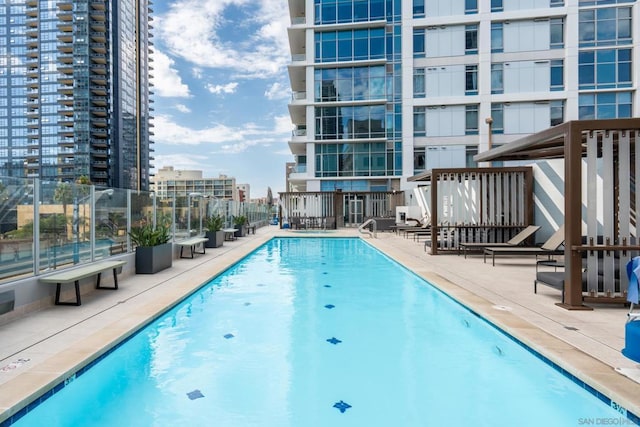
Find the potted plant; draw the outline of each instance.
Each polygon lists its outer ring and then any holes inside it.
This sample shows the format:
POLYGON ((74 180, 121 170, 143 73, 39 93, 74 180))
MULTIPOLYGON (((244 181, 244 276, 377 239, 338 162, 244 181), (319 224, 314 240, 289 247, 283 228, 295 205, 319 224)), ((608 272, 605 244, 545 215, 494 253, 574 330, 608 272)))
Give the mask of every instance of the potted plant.
POLYGON ((206 218, 204 224, 208 231, 204 234, 208 239, 208 241, 204 243, 206 248, 214 248, 219 247, 223 245, 224 237, 224 233, 222 229, 224 222, 224 218, 219 215, 213 215, 206 218))
POLYGON ((170 241, 169 227, 165 225, 158 225, 155 227, 148 223, 137 227, 133 227, 129 233, 132 241, 136 246, 135 263, 137 274, 152 274, 172 266, 173 252, 173 245, 170 241))
POLYGON ((246 234, 246 226, 248 222, 248 221, 247 217, 243 215, 238 215, 240 216, 234 216, 233 218, 234 228, 238 230, 234 233, 236 238, 237 237, 244 237, 246 234))

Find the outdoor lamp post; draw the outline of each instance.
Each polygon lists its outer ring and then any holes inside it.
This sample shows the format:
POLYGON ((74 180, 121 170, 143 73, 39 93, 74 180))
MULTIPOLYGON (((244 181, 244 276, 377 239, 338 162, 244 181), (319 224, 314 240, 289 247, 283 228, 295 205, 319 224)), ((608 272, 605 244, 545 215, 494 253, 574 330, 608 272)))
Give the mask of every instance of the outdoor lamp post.
MULTIPOLYGON (((493 121, 492 117, 485 118, 485 122, 488 126, 488 145, 487 150, 491 150, 492 148, 492 125, 493 121)), ((488 166, 490 167, 492 166, 492 162, 488 162, 488 166)))

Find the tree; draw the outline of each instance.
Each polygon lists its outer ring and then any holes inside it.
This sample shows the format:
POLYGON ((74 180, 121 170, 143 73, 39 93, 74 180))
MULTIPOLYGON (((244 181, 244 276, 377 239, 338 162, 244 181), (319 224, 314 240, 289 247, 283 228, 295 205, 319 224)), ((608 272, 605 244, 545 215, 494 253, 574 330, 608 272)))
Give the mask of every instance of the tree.
MULTIPOLYGON (((59 183, 56 187, 53 198, 55 202, 62 204, 63 208, 63 213, 66 220, 67 217, 67 205, 73 202, 73 190, 70 184, 66 183, 59 183)), ((67 234, 65 233, 65 239, 67 234)))

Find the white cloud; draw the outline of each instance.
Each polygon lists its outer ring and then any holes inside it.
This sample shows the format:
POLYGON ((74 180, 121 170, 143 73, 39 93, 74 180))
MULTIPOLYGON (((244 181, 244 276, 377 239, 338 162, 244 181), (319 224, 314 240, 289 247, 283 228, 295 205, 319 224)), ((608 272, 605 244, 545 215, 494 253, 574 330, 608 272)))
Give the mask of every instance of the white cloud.
POLYGON ((215 124, 210 127, 202 129, 192 129, 174 122, 170 117, 163 115, 155 116, 154 122, 156 133, 155 139, 156 144, 163 144, 176 146, 185 145, 189 146, 214 145, 212 151, 231 153, 245 152, 249 147, 258 145, 265 146, 282 143, 290 136, 291 127, 289 119, 285 116, 276 117, 272 128, 262 127, 252 123, 246 123, 235 128, 220 124, 215 124), (285 125, 288 120, 290 125, 285 125))
POLYGON ((178 72, 174 67, 175 61, 156 49, 154 56, 154 70, 153 72, 154 76, 153 81, 156 95, 163 97, 189 97, 190 94, 188 86, 182 82, 181 78, 178 72))
POLYGON ((266 89, 264 94, 267 99, 271 100, 284 99, 288 99, 290 96, 290 92, 289 88, 278 82, 275 82, 266 89))
POLYGON ((176 104, 175 107, 177 110, 183 113, 190 113, 191 111, 191 109, 186 106, 182 104, 176 104))
POLYGON ((213 93, 214 94, 220 94, 224 93, 226 94, 230 94, 235 92, 237 87, 238 87, 238 83, 236 82, 232 82, 225 85, 220 85, 206 84, 205 86, 209 92, 213 93))
POLYGON ((293 129, 293 125, 290 116, 286 115, 281 116, 274 117, 275 123, 274 131, 277 133, 285 133, 290 134, 293 129))
POLYGON ((155 155, 154 165, 156 170, 166 166, 172 166, 178 170, 197 170, 202 169, 202 164, 206 162, 207 158, 206 156, 185 154, 179 153, 181 154, 175 154, 155 155))
POLYGON ((287 0, 179 0, 171 4, 169 11, 165 15, 157 17, 157 35, 174 55, 181 57, 197 66, 233 70, 235 77, 252 78, 266 78, 279 74, 290 60, 287 34, 286 30, 289 24, 287 0), (242 14, 244 26, 228 31, 225 13, 242 14), (237 37, 240 32, 245 37, 237 37))

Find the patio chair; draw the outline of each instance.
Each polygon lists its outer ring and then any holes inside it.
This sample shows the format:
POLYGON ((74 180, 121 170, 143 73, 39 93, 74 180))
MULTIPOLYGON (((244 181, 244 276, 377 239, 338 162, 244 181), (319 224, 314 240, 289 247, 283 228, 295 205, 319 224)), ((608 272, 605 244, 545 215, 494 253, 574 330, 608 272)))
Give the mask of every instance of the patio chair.
POLYGON ((486 247, 484 250, 484 262, 486 263, 487 254, 492 256, 492 263, 495 267, 495 259, 496 255, 510 255, 523 256, 536 255, 536 260, 539 255, 547 256, 550 260, 555 255, 562 255, 565 251, 559 248, 564 244, 564 225, 554 232, 542 246, 537 246, 529 247, 525 246, 509 247, 486 247))
POLYGON ((527 238, 531 237, 535 232, 539 230, 540 226, 529 225, 506 242, 463 242, 459 244, 459 249, 462 248, 465 259, 468 250, 482 250, 488 247, 513 247, 518 246, 525 242, 527 238))

